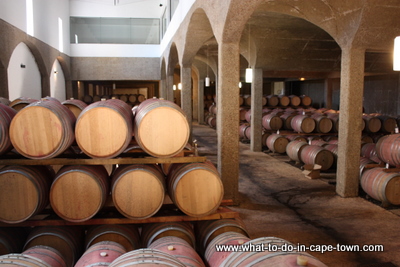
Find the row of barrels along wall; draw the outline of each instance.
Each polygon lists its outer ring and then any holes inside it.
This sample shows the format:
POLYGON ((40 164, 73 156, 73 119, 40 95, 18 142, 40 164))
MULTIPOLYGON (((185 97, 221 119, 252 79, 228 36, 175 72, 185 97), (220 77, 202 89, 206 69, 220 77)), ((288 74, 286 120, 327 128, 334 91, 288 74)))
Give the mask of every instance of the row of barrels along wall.
MULTIPOLYGON (((30 230, 28 237, 19 240, 20 246, 13 251, 2 250, 8 253, 0 257, 0 265, 9 263, 11 261, 23 264, 28 262, 32 264, 37 259, 42 265, 30 265, 34 266, 56 267, 73 266, 77 267, 102 265, 115 266, 122 266, 154 264, 172 266, 216 267, 223 266, 255 266, 249 263, 253 261, 259 262, 259 266, 279 266, 285 262, 291 262, 293 266, 327 266, 308 253, 295 251, 287 252, 280 251, 250 252, 233 252, 229 251, 217 252, 216 245, 227 245, 238 246, 247 244, 273 246, 294 245, 288 241, 277 237, 265 237, 250 239, 247 231, 241 219, 221 219, 214 221, 201 221, 193 223, 185 222, 175 222, 148 224, 144 224, 139 232, 137 225, 105 225, 93 226, 86 230, 86 235, 81 227, 36 227, 30 230)), ((12 245, 15 241, 3 237, 0 248, 12 245)))
POLYGON ((101 101, 101 99, 107 99, 105 100, 112 99, 118 99, 132 106, 137 105, 138 105, 143 102, 147 98, 142 94, 114 94, 112 95, 93 95, 95 96, 88 95, 84 95, 82 99, 82 101, 86 103, 86 104, 90 104, 99 101, 101 101))

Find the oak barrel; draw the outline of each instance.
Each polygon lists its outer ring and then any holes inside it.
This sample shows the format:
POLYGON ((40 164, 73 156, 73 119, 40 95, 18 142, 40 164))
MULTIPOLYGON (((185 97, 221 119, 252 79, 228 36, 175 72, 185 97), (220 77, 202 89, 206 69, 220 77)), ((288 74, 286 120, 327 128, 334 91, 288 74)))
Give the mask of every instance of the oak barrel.
POLYGON ((291 95, 289 96, 290 100, 290 105, 293 106, 297 107, 298 106, 301 104, 301 100, 299 96, 293 95, 291 95))
POLYGON ((53 211, 59 216, 65 220, 72 222, 82 222, 90 219, 104 206, 109 192, 109 180, 108 173, 104 166, 100 165, 80 165, 76 166, 63 166, 58 172, 52 184, 50 191, 50 201, 53 211))
POLYGON ((37 99, 33 99, 26 97, 20 97, 12 101, 9 105, 12 108, 18 112, 19 111, 32 103, 39 101, 37 99))
POLYGON ((325 116, 316 116, 314 117, 315 123, 315 131, 319 133, 328 133, 332 130, 333 124, 332 120, 329 118, 325 116))
POLYGON ((135 266, 158 267, 166 266, 181 267, 187 266, 184 264, 175 257, 164 252, 158 250, 156 249, 144 248, 128 252, 122 255, 113 261, 108 267, 118 267, 135 266))
POLYGON ((186 117, 182 109, 174 103, 170 101, 162 99, 156 99, 152 98, 142 102, 137 109, 135 117, 135 125, 134 130, 135 138, 140 147, 147 153, 156 157, 171 157, 182 151, 186 145, 188 141, 190 133, 190 128, 186 117))
POLYGON ((48 204, 48 195, 53 175, 46 167, 38 166, 6 166, 0 170, 0 221, 8 223, 18 223, 26 220, 43 210, 48 204))
POLYGON ((148 247, 154 242, 159 239, 163 237, 170 236, 178 237, 184 240, 191 246, 196 249, 196 241, 193 227, 191 223, 182 221, 183 222, 177 221, 175 222, 166 222, 160 223, 144 224, 143 226, 141 235, 142 239, 142 243, 143 247, 148 247))
POLYGON ((173 164, 167 178, 167 187, 170 198, 181 211, 187 215, 195 217, 205 216, 215 212, 221 203, 224 194, 224 190, 220 175, 214 165, 209 161, 206 162, 192 163, 173 164))
POLYGON ((0 255, 3 255, 13 253, 19 253, 21 252, 27 236, 27 231, 23 228, 0 228, 0 255))
POLYGON ((12 144, 10 139, 9 130, 10 125, 12 120, 16 114, 17 112, 12 108, 1 103, 0 104, 0 155, 4 154, 8 152, 12 149, 12 144))
POLYGON ((78 117, 84 108, 85 109, 87 106, 88 105, 84 102, 80 100, 76 99, 71 99, 60 102, 69 109, 70 109, 73 114, 74 114, 75 118, 79 118, 78 117))
POLYGON ((273 152, 280 153, 282 153, 281 154, 286 152, 286 146, 288 145, 289 141, 286 137, 276 134, 270 134, 272 135, 268 136, 266 143, 268 148, 273 152))
POLYGON ((143 219, 153 216, 161 207, 163 203, 165 194, 165 187, 164 174, 159 166, 155 165, 135 164, 137 165, 131 165, 119 166, 114 172, 112 176, 112 182, 111 193, 114 205, 121 214, 128 218, 135 219, 143 219))
POLYGON ((245 108, 241 107, 239 110, 239 113, 240 121, 245 121, 246 119, 246 117, 245 116, 248 110, 249 109, 245 108))
POLYGON ((273 113, 269 113, 271 114, 267 114, 262 117, 262 123, 263 127, 267 130, 271 130, 275 131, 281 129, 283 125, 283 122, 281 118, 277 115, 273 113))
POLYGON ((80 258, 77 262, 74 267, 104 266, 108 266, 110 264, 116 259, 128 251, 121 245, 115 242, 111 241, 102 241, 95 244, 88 248, 80 258))
POLYGON ((300 156, 301 161, 306 164, 317 164, 321 166, 321 170, 327 170, 332 167, 332 166, 334 162, 334 157, 331 151, 327 150, 322 147, 313 145, 307 145, 309 146, 304 146, 301 151, 300 156))
POLYGON ((93 97, 90 95, 84 95, 83 99, 83 103, 84 102, 87 104, 91 104, 93 101, 93 97))
POLYGON ((132 138, 133 126, 133 117, 131 107, 122 101, 117 99, 110 99, 108 100, 96 102, 88 106, 82 111, 77 120, 75 130, 76 141, 81 150, 87 155, 93 158, 112 158, 117 156, 125 150, 129 144, 132 138))
POLYGON ((376 144, 374 143, 364 143, 362 144, 361 145, 361 156, 364 157, 368 158, 376 163, 380 163, 382 162, 380 158, 378 156, 376 149, 376 144))
POLYGON ((375 133, 379 131, 381 131, 380 130, 382 126, 381 120, 377 117, 370 116, 366 115, 363 115, 363 120, 365 124, 365 126, 364 130, 367 132, 371 133, 375 133))
POLYGON ((28 255, 12 253, 13 254, 8 254, 1 256, 0 257, 0 265, 4 265, 8 267, 15 267, 19 266, 24 267, 53 267, 48 264, 34 257, 28 255))
POLYGON ((280 118, 281 118, 283 122, 283 127, 281 128, 288 130, 293 130, 291 126, 291 122, 292 120, 296 115, 289 113, 285 113, 280 116, 280 118))
POLYGON ((90 227, 87 231, 85 238, 85 249, 87 250, 95 244, 105 241, 118 243, 120 245, 127 251, 135 250, 141 247, 141 241, 138 229, 136 225, 128 224, 130 225, 107 224, 105 225, 99 225, 90 227))
POLYGON ((376 163, 368 158, 364 157, 360 157, 359 175, 359 177, 360 181, 361 180, 362 174, 363 174, 366 169, 367 171, 367 165, 372 164, 376 164, 376 163))
POLYGON ((364 191, 371 197, 384 203, 388 203, 394 205, 400 205, 400 173, 396 172, 385 172, 385 168, 375 168, 364 171, 362 175, 361 180, 361 185, 364 191))
POLYGON ((306 115, 297 115, 292 119, 291 124, 293 131, 301 133, 310 133, 314 131, 316 125, 315 124, 315 120, 312 118, 306 115))
POLYGON ((294 141, 290 141, 286 147, 286 153, 290 159, 297 162, 301 162, 300 155, 301 151, 303 147, 308 145, 307 142, 299 140, 292 140, 294 141))
POLYGON ((381 120, 381 127, 380 131, 386 133, 394 133, 396 128, 397 124, 396 118, 389 116, 384 115, 380 115, 376 117, 381 120))
POLYGON ((50 267, 67 267, 66 260, 61 253, 57 250, 51 247, 38 245, 30 248, 21 253, 24 255, 26 255, 34 258, 46 264, 50 267))
POLYGON ((281 106, 285 106, 285 107, 289 105, 290 103, 290 98, 288 96, 284 95, 279 95, 279 105, 281 106))
POLYGON ((303 95, 301 96, 300 97, 301 101, 301 105, 306 106, 311 106, 312 102, 312 100, 309 96, 303 95))
POLYGON ((151 249, 156 249, 160 251, 164 252, 175 257, 187 266, 196 267, 206 267, 203 261, 199 255, 193 247, 189 243, 182 239, 178 237, 172 236, 167 236, 159 239, 153 242, 149 247, 151 249))
POLYGON ((387 135, 379 139, 377 143, 376 144, 376 151, 378 156, 383 162, 388 163, 393 166, 395 166, 400 165, 400 134, 390 134, 392 135, 387 135))
POLYGON ((60 103, 56 101, 35 101, 18 112, 10 123, 10 138, 14 148, 22 155, 28 158, 35 159, 43 159, 52 158, 59 155, 71 146, 74 140, 74 126, 76 119, 71 111, 60 103))
POLYGON ((246 130, 251 126, 249 124, 245 123, 246 124, 241 124, 239 127, 239 137, 244 140, 248 140, 249 139, 246 134, 246 130))
POLYGON ((66 261, 68 267, 72 267, 78 259, 82 250, 83 238, 83 231, 79 228, 75 227, 57 226, 46 226, 44 227, 36 227, 32 229, 27 238, 24 248, 26 250, 32 247, 38 246, 38 245, 51 247, 56 250, 60 252, 63 257, 66 261))
POLYGON ((137 94, 130 94, 128 97, 128 102, 133 103, 137 102, 137 94))

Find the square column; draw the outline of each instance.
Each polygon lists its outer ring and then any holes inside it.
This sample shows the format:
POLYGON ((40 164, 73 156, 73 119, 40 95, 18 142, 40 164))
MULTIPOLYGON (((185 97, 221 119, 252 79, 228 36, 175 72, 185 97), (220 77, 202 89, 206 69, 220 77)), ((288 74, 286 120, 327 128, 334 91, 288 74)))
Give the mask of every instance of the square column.
POLYGON ((173 75, 168 75, 166 81, 166 90, 165 99, 169 100, 170 101, 174 102, 174 96, 173 87, 174 79, 173 75))
POLYGON ((263 73, 262 69, 253 69, 253 77, 251 87, 251 136, 250 149, 253 151, 258 152, 262 151, 262 107, 263 85, 263 73))
POLYGON ((197 104, 198 112, 198 123, 200 124, 204 124, 204 79, 199 79, 198 84, 198 100, 197 98, 198 106, 197 104))
MULTIPOLYGON (((192 129, 192 81, 191 83, 192 74, 191 67, 182 67, 180 71, 181 75, 182 90, 181 91, 181 107, 184 112, 186 115, 189 125, 190 129, 192 129)), ((190 130, 191 134, 192 130, 190 130)), ((190 138, 189 143, 191 140, 190 138)))
POLYGON ((225 192, 224 199, 231 199, 237 204, 238 192, 239 164, 239 140, 238 136, 239 118, 239 92, 238 83, 240 78, 239 57, 239 44, 227 43, 223 43, 218 46, 218 64, 217 111, 217 115, 218 161, 218 169, 220 173, 224 187, 225 192))
POLYGON ((362 123, 362 111, 363 97, 364 77, 365 49, 343 48, 342 53, 341 78, 340 100, 339 133, 338 161, 337 168, 337 181, 336 192, 343 197, 353 197, 358 196, 359 178, 360 151, 361 147, 362 123))

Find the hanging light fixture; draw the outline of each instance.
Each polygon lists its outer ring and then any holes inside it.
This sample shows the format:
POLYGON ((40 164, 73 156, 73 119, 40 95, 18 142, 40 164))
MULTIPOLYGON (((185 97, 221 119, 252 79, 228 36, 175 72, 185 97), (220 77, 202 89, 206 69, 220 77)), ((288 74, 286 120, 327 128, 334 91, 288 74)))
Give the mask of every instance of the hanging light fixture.
POLYGON ((396 71, 400 71, 400 36, 397 36, 394 40, 394 45, 393 62, 393 70, 396 71))
POLYGON ((253 73, 252 69, 250 65, 251 60, 250 45, 250 25, 249 23, 249 28, 248 41, 248 45, 249 61, 249 65, 247 69, 246 67, 245 78, 246 83, 252 83, 253 73))
POLYGON ((205 86, 208 87, 210 86, 210 79, 208 73, 209 57, 209 48, 207 44, 207 67, 206 65, 207 69, 207 74, 205 80, 205 86))

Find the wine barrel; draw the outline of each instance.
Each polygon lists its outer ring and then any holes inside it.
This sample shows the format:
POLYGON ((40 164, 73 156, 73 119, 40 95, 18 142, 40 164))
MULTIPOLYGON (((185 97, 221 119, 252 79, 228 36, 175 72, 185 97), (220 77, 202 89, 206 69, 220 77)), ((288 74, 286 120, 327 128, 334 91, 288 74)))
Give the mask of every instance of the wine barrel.
POLYGON ((244 105, 250 107, 251 105, 251 95, 245 95, 244 98, 244 105))
POLYGON ((246 122, 251 123, 251 113, 252 113, 251 109, 248 109, 246 113, 245 114, 245 118, 246 122))
POLYGON ((89 104, 93 103, 93 97, 90 95, 84 95, 83 98, 83 102, 87 103, 85 104, 89 104))
POLYGON ((137 102, 137 94, 130 94, 128 97, 128 102, 133 103, 137 102))
POLYGON ((146 249, 140 249, 128 252, 122 255, 113 261, 108 267, 115 267, 136 266, 166 266, 183 267, 187 266, 181 262, 175 257, 168 254, 164 252, 154 249, 144 248, 146 249))
POLYGON ((326 146, 328 143, 325 141, 321 139, 317 139, 313 140, 310 140, 309 143, 310 145, 314 145, 322 147, 326 146))
POLYGON ((366 166, 370 164, 376 164, 376 163, 368 158, 364 157, 360 157, 359 175, 359 177, 360 181, 362 176, 362 175, 366 169, 366 166))
POLYGON ((246 227, 241 219, 237 218, 238 219, 222 219, 210 221, 200 221, 195 225, 197 245, 199 251, 204 254, 205 250, 208 246, 211 241, 218 236, 223 233, 228 232, 236 232, 248 237, 249 237, 246 227))
POLYGON ((51 247, 56 250, 60 252, 63 257, 66 261, 67 266, 73 267, 75 263, 78 259, 80 255, 82 248, 81 246, 83 237, 83 233, 79 228, 69 227, 46 226, 44 227, 36 227, 32 229, 27 238, 24 248, 24 250, 40 245, 45 246, 51 247))
POLYGON ((6 166, 0 170, 0 221, 8 223, 18 223, 26 220, 43 210, 48 204, 48 195, 53 175, 46 167, 38 166, 6 166))
POLYGON ((57 250, 51 247, 38 245, 30 248, 21 253, 24 255, 32 257, 39 260, 39 261, 44 263, 50 267, 67 267, 66 260, 61 253, 57 250))
POLYGON ((297 115, 292 119, 291 124, 293 131, 301 133, 310 133, 314 131, 315 127, 315 120, 312 118, 306 115, 297 115))
POLYGON ((376 200, 380 201, 387 204, 388 203, 394 205, 400 205, 400 173, 396 172, 385 172, 385 168, 374 168, 365 171, 362 175, 361 180, 361 186, 368 195, 376 200))
POLYGON ((262 118, 262 123, 263 127, 267 130, 271 130, 275 131, 281 129, 283 125, 283 121, 282 120, 279 116, 274 114, 275 113, 269 113, 271 114, 264 115, 262 118))
POLYGON ((100 165, 82 165, 78 166, 63 166, 58 172, 52 184, 50 191, 50 200, 51 206, 54 212, 63 219, 72 222, 82 222, 90 219, 104 206, 109 192, 109 188, 108 173, 104 166, 100 165))
POLYGON ((10 139, 9 130, 10 125, 12 120, 16 114, 17 112, 13 109, 12 108, 1 103, 0 104, 0 155, 2 155, 8 152, 12 149, 12 144, 10 139))
POLYGON ((267 132, 263 132, 262 135, 262 146, 267 146, 267 140, 268 138, 271 134, 267 132))
MULTIPOLYGON (((305 252, 300 252, 295 249, 289 252, 287 252, 280 250, 276 251, 272 251, 268 250, 246 252, 238 251, 232 253, 222 262, 220 266, 229 267, 238 266, 236 267, 259 266, 304 266, 327 267, 326 265, 311 255, 305 252)), ((281 248, 286 247, 296 248, 296 246, 288 241, 277 237, 263 237, 255 239, 245 243, 245 246, 251 244, 255 246, 264 248, 273 247, 281 248)))
POLYGON ((85 236, 85 249, 87 250, 95 244, 107 241, 108 242, 114 242, 124 247, 123 248, 127 251, 138 249, 141 247, 141 242, 139 233, 138 228, 134 225, 126 225, 109 224, 103 225, 93 226, 89 228, 85 236))
POLYGON ((296 162, 301 162, 300 155, 301 151, 303 147, 308 145, 307 142, 302 141, 298 140, 292 140, 294 141, 290 141, 286 147, 286 153, 290 159, 296 162))
POLYGON ((156 157, 171 157, 182 151, 186 145, 188 141, 190 133, 190 128, 186 117, 181 108, 172 102, 164 99, 153 99, 144 100, 139 106, 136 112, 134 132, 136 141, 145 152, 156 157))
POLYGON ((382 124, 379 118, 371 116, 365 115, 363 115, 363 120, 365 124, 365 126, 364 130, 367 132, 371 133, 375 133, 379 131, 381 129, 382 125, 382 124))
POLYGON ((300 105, 301 104, 301 100, 299 96, 293 95, 291 95, 289 96, 290 100, 290 105, 296 107, 300 105))
POLYGON ((107 266, 113 262, 116 259, 128 251, 121 245, 115 242, 111 241, 102 241, 95 244, 90 247, 85 252, 80 258, 77 262, 74 267, 79 267, 100 266, 107 266))
POLYGON ((394 133, 396 128, 397 124, 396 118, 384 115, 380 115, 376 117, 381 121, 381 127, 380 131, 386 133, 394 133))
POLYGON ((268 148, 273 152, 280 153, 282 153, 281 154, 286 152, 286 146, 287 146, 289 142, 287 138, 283 136, 276 134, 270 134, 272 135, 268 136, 266 143, 268 148))
POLYGON ((92 102, 93 100, 93 103, 101 101, 102 96, 100 95, 94 95, 93 98, 92 102))
POLYGON ((216 116, 210 115, 209 117, 208 115, 207 121, 206 119, 208 125, 212 128, 216 128, 217 120, 216 121, 216 116))
POLYGON ((309 96, 303 95, 301 96, 300 97, 301 101, 301 105, 306 106, 311 106, 312 102, 312 100, 309 96))
POLYGON ((187 266, 196 267, 206 267, 203 261, 196 251, 193 247, 189 245, 189 243, 182 239, 178 237, 171 236, 167 236, 159 239, 153 242, 149 247, 151 249, 156 249, 163 252, 175 257, 187 266))
POLYGON ((280 118, 281 118, 283 122, 283 127, 281 128, 288 130, 293 130, 291 126, 291 122, 292 120, 296 115, 289 113, 285 113, 280 116, 280 118))
POLYGON ((21 252, 27 236, 27 230, 26 232, 24 228, 0 228, 0 255, 3 255, 13 253, 19 253, 21 252))
POLYGON ((246 135, 246 131, 250 126, 247 124, 241 124, 239 127, 239 137, 244 140, 248 140, 251 138, 247 138, 249 137, 246 135))
POLYGON ((48 264, 34 257, 28 256, 30 255, 19 254, 11 253, 13 254, 8 254, 1 256, 0 257, 0 265, 4 265, 8 267, 15 267, 19 266, 24 267, 53 267, 48 264))
POLYGON ((124 94, 120 94, 122 95, 119 95, 119 100, 123 101, 123 102, 127 103, 129 99, 128 95, 124 94))
POLYGON ((171 236, 178 237, 184 240, 191 246, 196 249, 196 241, 193 226, 188 222, 164 222, 166 223, 161 223, 145 224, 143 225, 141 237, 142 237, 142 243, 143 247, 148 247, 154 242, 159 239, 163 237, 171 236))
POLYGON ((26 97, 20 97, 15 99, 8 105, 12 108, 18 112, 19 111, 29 105, 33 103, 38 101, 37 99, 33 99, 26 97))
POLYGON ((77 119, 80 114, 84 108, 85 109, 87 106, 88 105, 84 102, 80 100, 76 99, 68 99, 70 100, 66 100, 61 103, 62 104, 68 108, 74 115, 76 119, 77 119))
POLYGON ((268 95, 266 96, 267 100, 267 105, 273 107, 275 107, 279 105, 279 99, 277 95, 268 95))
POLYGON ((290 141, 299 140, 297 141, 302 141, 308 143, 308 139, 304 136, 300 135, 296 135, 292 134, 294 135, 286 135, 285 137, 290 141))
POLYGON ((69 148, 74 141, 74 131, 75 117, 71 111, 60 103, 55 101, 37 101, 27 106, 18 112, 12 120, 10 126, 10 137, 13 147, 22 155, 28 158, 35 159, 46 159, 55 157, 59 155, 69 148))
POLYGON ((239 106, 245 105, 244 104, 244 99, 243 95, 239 95, 239 106))
POLYGON ((12 102, 8 99, 3 97, 0 97, 0 103, 4 105, 9 106, 9 104, 12 102))
POLYGON ((138 165, 127 165, 118 167, 114 172, 112 176, 112 186, 111 193, 114 205, 121 214, 128 218, 135 219, 144 219, 153 216, 161 207, 163 203, 165 194, 164 173, 163 175, 161 168, 155 165, 136 164, 138 165))
POLYGON ((210 161, 200 163, 176 164, 172 166, 167 178, 168 192, 171 199, 180 210, 187 215, 195 217, 205 216, 215 212, 221 203, 224 193, 223 185, 219 174, 216 168, 210 161))
POLYGON ((212 114, 216 115, 217 113, 217 107, 215 103, 213 103, 209 108, 209 112, 212 114))
POLYGON ((380 163, 382 162, 380 158, 378 156, 376 149, 376 144, 374 143, 364 143, 362 144, 361 145, 361 156, 364 157, 368 158, 376 163, 380 163))
POLYGON ((246 119, 245 114, 247 113, 248 109, 246 108, 241 107, 239 110, 239 113, 240 121, 245 121, 246 119))
POLYGON ((282 106, 289 106, 290 102, 290 98, 289 97, 284 95, 280 95, 279 98, 279 105, 282 106))
POLYGON ((378 156, 383 162, 388 163, 393 166, 395 166, 400 165, 400 134, 393 134, 391 135, 387 135, 379 139, 379 140, 376 144, 376 151, 378 156))
POLYGON ((319 133, 328 133, 332 130, 333 124, 332 120, 329 118, 325 116, 316 116, 315 118, 314 116, 315 124, 315 131, 319 133))
POLYGON ((320 146, 308 145, 309 146, 304 146, 301 151, 300 156, 301 161, 306 164, 317 164, 321 166, 321 170, 327 170, 332 167, 332 166, 334 162, 334 157, 331 151, 327 150, 320 146))
POLYGON ((146 99, 144 95, 142 94, 137 94, 137 102, 141 103, 145 101, 146 99))
POLYGON ((108 99, 110 100, 96 102, 86 107, 79 116, 76 122, 75 131, 76 141, 80 149, 87 155, 93 158, 112 158, 123 152, 129 144, 132 138, 132 131, 133 115, 130 106, 118 99, 108 99))
POLYGON ((207 247, 204 254, 204 258, 207 263, 209 267, 213 267, 226 266, 221 263, 233 252, 228 250, 224 251, 216 251, 216 245, 239 246, 251 240, 246 236, 237 232, 226 232, 219 235, 212 240, 207 247))

